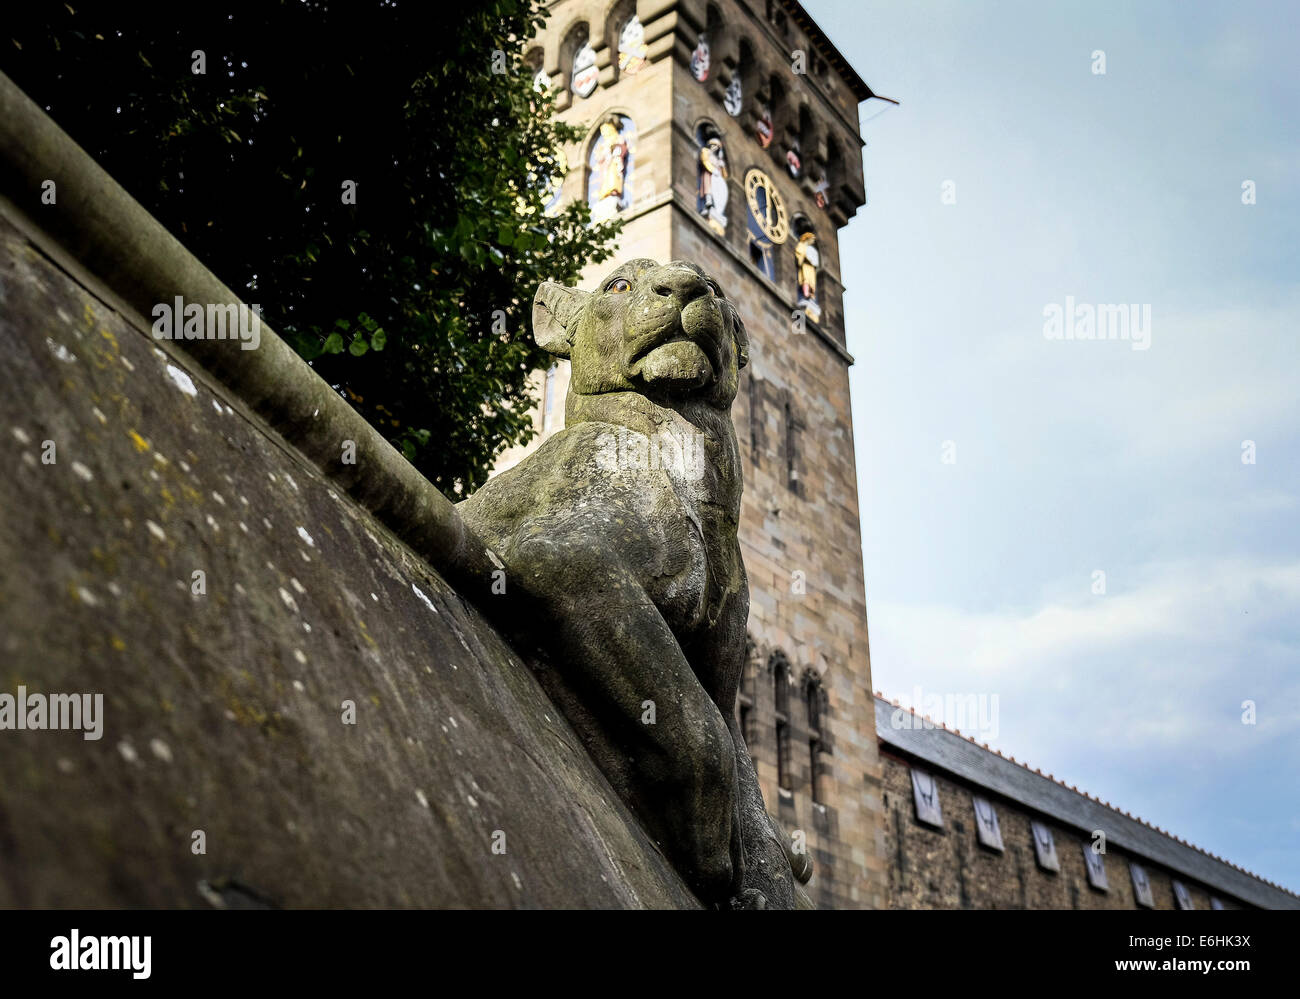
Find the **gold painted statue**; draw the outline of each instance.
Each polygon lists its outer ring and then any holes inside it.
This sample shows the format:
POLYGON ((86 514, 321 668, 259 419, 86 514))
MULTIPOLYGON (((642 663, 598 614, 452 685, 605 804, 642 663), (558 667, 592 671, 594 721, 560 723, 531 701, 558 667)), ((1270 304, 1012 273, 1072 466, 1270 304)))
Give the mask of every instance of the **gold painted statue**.
POLYGON ((623 197, 628 145, 621 137, 619 128, 614 122, 605 122, 601 127, 601 136, 605 146, 602 157, 604 161, 597 196, 598 202, 612 196, 619 201, 623 197))
POLYGON ((795 247, 795 253, 797 265, 797 277, 799 289, 798 300, 799 307, 803 308, 809 317, 816 321, 820 319, 820 308, 816 300, 817 284, 817 273, 820 261, 814 232, 802 233, 795 247))

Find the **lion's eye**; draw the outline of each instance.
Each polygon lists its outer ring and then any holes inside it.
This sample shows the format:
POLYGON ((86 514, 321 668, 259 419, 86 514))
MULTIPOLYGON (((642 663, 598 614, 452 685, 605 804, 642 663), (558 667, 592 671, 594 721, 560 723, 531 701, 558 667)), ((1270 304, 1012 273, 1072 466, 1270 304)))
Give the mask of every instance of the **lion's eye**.
POLYGON ((629 291, 631 286, 629 281, 623 278, 617 278, 610 282, 606 287, 606 291, 617 294, 629 291))

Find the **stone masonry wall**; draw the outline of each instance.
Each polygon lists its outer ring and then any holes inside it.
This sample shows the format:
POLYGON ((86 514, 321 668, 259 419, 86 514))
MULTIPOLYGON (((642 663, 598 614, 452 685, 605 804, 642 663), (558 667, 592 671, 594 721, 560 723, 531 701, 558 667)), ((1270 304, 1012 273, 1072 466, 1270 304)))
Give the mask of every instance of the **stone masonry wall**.
POLYGON ((698 903, 618 799, 521 658, 433 568, 334 485, 173 344, 154 342, 144 323, 7 208, 0 222, 0 338, 5 358, 0 407, 0 693, 101 695, 100 738, 87 740, 80 731, 0 730, 0 907, 697 907, 698 903))
POLYGON ((924 766, 936 779, 945 828, 937 829, 917 821, 913 800, 910 761, 882 747, 887 853, 891 909, 965 908, 970 909, 1138 909, 1129 867, 1136 860, 1146 871, 1156 909, 1177 909, 1172 882, 1175 877, 1187 886, 1196 909, 1210 909, 1212 893, 1228 909, 1241 907, 1240 902, 1111 845, 1103 855, 1109 890, 1102 892, 1089 885, 1082 851, 1092 843, 1087 834, 1026 810, 1016 803, 924 766), (1005 852, 995 852, 978 843, 973 798, 976 793, 989 799, 996 811, 1005 852), (1030 821, 1041 821, 1051 829, 1061 872, 1047 872, 1037 865, 1030 821))

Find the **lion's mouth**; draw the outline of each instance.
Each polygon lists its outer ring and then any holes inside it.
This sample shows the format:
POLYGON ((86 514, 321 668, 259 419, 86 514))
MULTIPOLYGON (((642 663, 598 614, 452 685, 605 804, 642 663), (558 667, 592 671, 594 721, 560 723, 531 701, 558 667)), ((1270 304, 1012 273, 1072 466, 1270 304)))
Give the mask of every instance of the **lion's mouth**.
POLYGON ((696 389, 712 383, 716 376, 716 368, 706 353, 697 342, 686 338, 668 342, 652 350, 633 366, 637 372, 646 382, 663 383, 682 389, 696 389))
POLYGON ((715 381, 721 368, 720 347, 708 321, 699 313, 692 315, 689 304, 687 310, 667 316, 662 324, 637 336, 630 346, 628 370, 630 374, 651 382, 666 382, 685 388, 697 388, 715 381))

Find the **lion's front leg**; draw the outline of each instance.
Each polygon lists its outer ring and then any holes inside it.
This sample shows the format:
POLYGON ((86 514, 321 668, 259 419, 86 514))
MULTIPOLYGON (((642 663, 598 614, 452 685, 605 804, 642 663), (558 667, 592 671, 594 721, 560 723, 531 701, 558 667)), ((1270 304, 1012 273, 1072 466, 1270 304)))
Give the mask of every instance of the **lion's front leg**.
POLYGON ((738 793, 738 812, 745 859, 745 867, 741 893, 731 902, 734 908, 749 908, 792 909, 796 907, 795 878, 785 844, 781 842, 766 809, 751 758, 737 719, 733 715, 728 722, 735 749, 738 793))
POLYGON ((560 654, 555 664, 618 749, 631 759, 635 797, 646 804, 642 816, 688 882, 705 901, 726 901, 738 888, 736 758, 731 733, 719 709, 699 681, 663 617, 634 575, 604 550, 566 545, 563 540, 542 534, 528 540, 511 551, 512 569, 533 595, 552 632, 553 644, 560 654))

